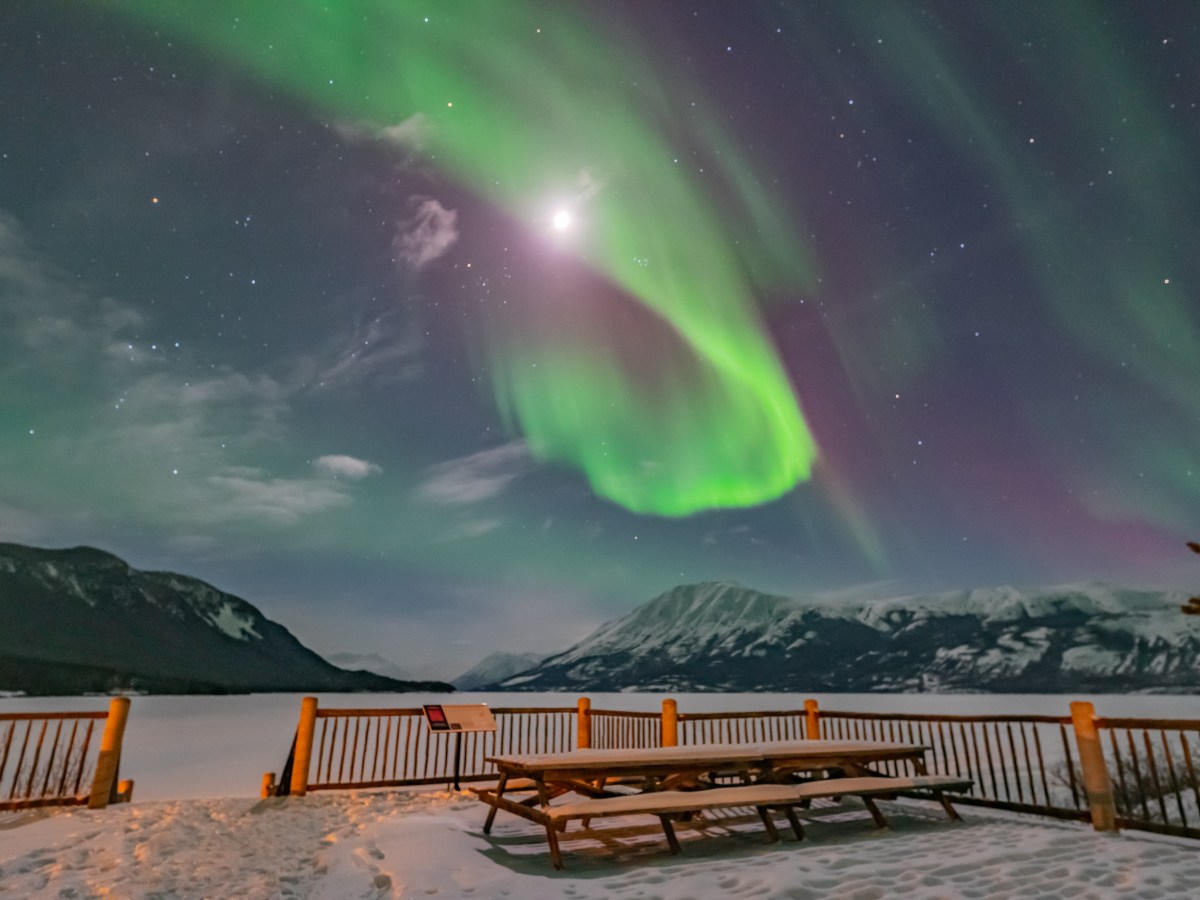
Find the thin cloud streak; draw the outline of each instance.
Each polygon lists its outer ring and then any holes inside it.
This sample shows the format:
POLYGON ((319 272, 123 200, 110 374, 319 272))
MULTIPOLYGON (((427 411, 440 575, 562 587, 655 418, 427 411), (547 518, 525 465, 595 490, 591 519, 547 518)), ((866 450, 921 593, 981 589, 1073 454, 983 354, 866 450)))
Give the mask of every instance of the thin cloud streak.
POLYGON ((438 464, 427 470, 426 478, 416 492, 420 498, 436 504, 461 505, 477 503, 497 497, 504 493, 513 482, 528 472, 533 467, 533 459, 524 441, 515 441, 501 446, 438 464))

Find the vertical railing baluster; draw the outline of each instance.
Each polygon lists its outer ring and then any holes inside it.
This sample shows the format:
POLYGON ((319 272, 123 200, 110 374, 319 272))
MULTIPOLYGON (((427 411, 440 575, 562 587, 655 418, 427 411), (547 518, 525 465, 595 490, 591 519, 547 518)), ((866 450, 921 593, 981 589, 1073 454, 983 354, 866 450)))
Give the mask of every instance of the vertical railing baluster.
POLYGON ((43 797, 47 796, 53 775, 54 764, 57 757, 57 752, 61 737, 63 725, 63 720, 59 719, 56 725, 54 737, 49 756, 46 762, 45 772, 39 796, 43 797))
POLYGON ((1131 793, 1128 788, 1125 776, 1125 764, 1117 739, 1117 729, 1108 727, 1110 749, 1116 764, 1117 778, 1114 793, 1114 804, 1119 815, 1132 817, 1134 812, 1130 804, 1131 793))
POLYGON ((3 750, 0 754, 0 785, 2 785, 10 754, 12 739, 17 727, 17 719, 10 722, 5 734, 3 750))
POLYGON ((1158 766, 1148 730, 1142 729, 1142 735, 1147 757, 1147 763, 1153 785, 1155 799, 1157 799, 1162 817, 1163 824, 1169 824, 1164 792, 1158 773, 1158 766))
POLYGON ((1018 729, 1021 739, 1022 750, 1025 766, 1024 771, 1030 794, 1030 799, 1031 803, 1036 803, 1036 787, 1033 778, 1033 766, 1031 757, 1027 729, 1027 723, 1018 723, 1018 729))
POLYGON ((1196 804, 1198 814, 1200 814, 1200 778, 1198 780, 1190 745, 1187 739, 1186 732, 1181 729, 1180 734, 1180 741, 1186 767, 1190 784, 1196 804))
POLYGON ((1010 753, 1010 757, 1013 770, 1014 780, 1017 793, 1018 802, 1023 804, 1023 791, 1020 774, 1020 765, 1017 757, 1015 741, 1013 736, 1012 723, 1006 722, 1006 731, 1010 753))
POLYGON ((1077 811, 1082 809, 1076 776, 1076 771, 1067 730, 1064 724, 1060 723, 1059 728, 1066 761, 1067 773, 1074 807, 1077 811))
POLYGON ((1033 734, 1039 774, 1043 792, 1043 800, 1045 804, 1050 807, 1054 806, 1050 793, 1048 782, 1045 762, 1040 739, 1040 729, 1034 728, 1033 734))
POLYGON ((1174 794, 1182 826, 1187 827, 1187 818, 1183 800, 1183 791, 1177 780, 1175 766, 1173 749, 1170 745, 1165 728, 1159 730, 1160 738, 1170 779, 1171 792, 1174 794))
POLYGON ((956 759, 958 767, 956 774, 960 777, 974 778, 970 755, 970 748, 967 736, 966 722, 959 720, 957 732, 956 746, 962 749, 956 751, 956 759))
POLYGON ((85 733, 82 748, 79 755, 79 765, 75 781, 72 792, 73 796, 79 796, 87 767, 87 754, 90 747, 90 743, 93 733, 96 719, 89 719, 85 733))
POLYGON ((415 778, 417 769, 417 759, 419 748, 419 737, 415 737, 419 732, 418 723, 415 716, 405 716, 406 735, 405 746, 405 768, 406 778, 415 778))
POLYGON ((30 766, 26 787, 23 796, 28 797, 33 797, 33 784, 36 776, 42 748, 48 724, 48 720, 42 720, 42 726, 40 730, 32 762, 30 766))
POLYGON ((1146 820, 1151 820, 1147 801, 1147 794, 1141 772, 1141 768, 1138 762, 1137 751, 1131 728, 1125 728, 1131 760, 1131 764, 1137 786, 1138 799, 1142 808, 1143 814, 1146 820))
POLYGON ((989 740, 988 731, 986 723, 981 723, 981 729, 983 734, 985 750, 992 788, 992 796, 996 799, 1001 799, 996 779, 996 773, 991 750, 991 744, 989 740))

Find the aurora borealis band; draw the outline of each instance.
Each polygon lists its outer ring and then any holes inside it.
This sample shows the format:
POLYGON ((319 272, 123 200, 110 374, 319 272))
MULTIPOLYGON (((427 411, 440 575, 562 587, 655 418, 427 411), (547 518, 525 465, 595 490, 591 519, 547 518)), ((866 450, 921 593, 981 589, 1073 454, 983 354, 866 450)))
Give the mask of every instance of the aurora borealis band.
POLYGON ((533 321, 482 336, 498 406, 538 458, 576 464, 598 494, 639 513, 683 515, 714 507, 754 505, 781 496, 809 475, 815 448, 782 368, 760 323, 754 300, 762 285, 797 290, 808 281, 803 243, 782 210, 737 175, 752 168, 720 123, 704 119, 674 127, 653 68, 643 63, 636 45, 583 27, 570 8, 527 7, 482 1, 457 3, 453 15, 419 15, 421 4, 384 2, 264 4, 249 8, 243 3, 135 2, 122 6, 239 63, 322 111, 399 140, 407 150, 520 219, 539 195, 566 195, 589 232, 570 248, 600 276, 642 307, 660 337, 635 360, 622 351, 624 335, 606 330, 604 304, 542 284, 532 289, 546 296, 517 302, 538 307, 533 321), (722 202, 673 158, 667 136, 686 144, 713 143, 722 202), (737 254, 738 236, 748 236, 771 265, 737 254), (479 34, 487 34, 487 53, 479 53, 479 34), (592 86, 583 99, 576 91, 580 82, 592 86))
POLYGON ((248 597, 323 651, 403 645, 432 666, 432 637, 470 620, 469 651, 529 649, 521 622, 544 621, 551 647, 677 583, 723 578, 782 593, 820 596, 1091 579, 1191 588, 1192 560, 1183 543, 1200 537, 1200 303, 1198 299, 1200 14, 1190 4, 889 2, 686 4, 367 0, 346 3, 106 0, 67 6, 14 0, 0 13, 0 467, 0 539, 47 545, 96 544, 142 566, 181 570, 248 597))

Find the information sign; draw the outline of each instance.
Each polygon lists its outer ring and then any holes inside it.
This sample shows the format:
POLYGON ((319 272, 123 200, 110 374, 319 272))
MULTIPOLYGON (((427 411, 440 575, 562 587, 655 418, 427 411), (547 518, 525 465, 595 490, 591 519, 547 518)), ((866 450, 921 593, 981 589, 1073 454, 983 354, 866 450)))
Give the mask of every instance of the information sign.
POLYGON ((426 704, 423 708, 426 721, 430 731, 475 732, 493 732, 497 730, 497 724, 493 713, 486 704, 426 704))
POLYGON ((431 733, 455 732, 454 789, 459 790, 461 759, 461 735, 465 732, 497 732, 497 724, 494 716, 487 704, 424 704, 423 709, 428 728, 431 733))

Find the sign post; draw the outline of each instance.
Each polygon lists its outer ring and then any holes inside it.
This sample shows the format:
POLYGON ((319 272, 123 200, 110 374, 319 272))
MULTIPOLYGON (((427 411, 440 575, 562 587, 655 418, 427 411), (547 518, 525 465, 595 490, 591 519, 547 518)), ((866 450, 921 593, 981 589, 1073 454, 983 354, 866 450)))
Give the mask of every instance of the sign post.
POLYGON ((430 733, 452 732, 456 735, 453 790, 460 791, 461 751, 462 732, 496 732, 497 724, 493 714, 486 704, 425 704, 423 708, 425 719, 430 733))

